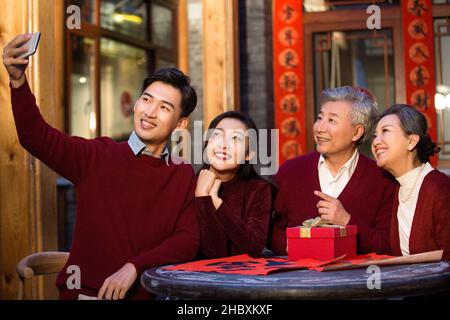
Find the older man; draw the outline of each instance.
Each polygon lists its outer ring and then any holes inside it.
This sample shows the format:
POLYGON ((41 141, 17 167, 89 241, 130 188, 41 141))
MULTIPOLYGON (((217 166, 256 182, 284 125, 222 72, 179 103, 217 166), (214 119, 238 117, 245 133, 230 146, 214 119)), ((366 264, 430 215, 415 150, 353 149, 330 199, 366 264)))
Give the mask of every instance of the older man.
POLYGON ((334 224, 341 225, 358 225, 357 253, 379 252, 386 253, 389 248, 389 232, 395 182, 391 176, 377 167, 375 162, 357 151, 358 145, 366 140, 371 132, 371 121, 376 113, 376 103, 371 95, 365 90, 346 86, 323 91, 320 98, 320 111, 313 128, 313 132, 317 151, 286 161, 280 168, 274 179, 278 192, 275 202, 275 209, 278 215, 274 222, 269 241, 269 245, 276 254, 286 254, 287 250, 285 228, 301 225, 304 220, 318 216, 334 224))

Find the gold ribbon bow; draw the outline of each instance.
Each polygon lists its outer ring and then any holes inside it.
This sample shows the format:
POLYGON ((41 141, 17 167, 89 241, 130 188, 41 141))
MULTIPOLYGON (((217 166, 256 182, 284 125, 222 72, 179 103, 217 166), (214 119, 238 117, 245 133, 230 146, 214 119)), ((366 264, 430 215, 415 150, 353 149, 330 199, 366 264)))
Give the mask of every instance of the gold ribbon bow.
POLYGON ((317 217, 313 219, 308 219, 303 222, 303 225, 304 226, 300 227, 300 237, 303 238, 311 238, 311 228, 322 227, 326 227, 339 228, 340 230, 340 236, 342 237, 346 237, 347 235, 347 231, 345 227, 339 225, 335 225, 327 222, 326 221, 321 219, 321 217, 317 217))

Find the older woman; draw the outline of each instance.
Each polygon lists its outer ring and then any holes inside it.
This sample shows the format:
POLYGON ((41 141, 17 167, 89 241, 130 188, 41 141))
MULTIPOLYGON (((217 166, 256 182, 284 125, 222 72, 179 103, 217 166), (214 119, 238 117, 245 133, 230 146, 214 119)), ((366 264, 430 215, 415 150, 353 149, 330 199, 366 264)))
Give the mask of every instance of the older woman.
POLYGON ((382 112, 377 123, 372 148, 378 166, 390 172, 396 178, 400 185, 397 187, 391 222, 391 253, 395 255, 406 255, 441 249, 444 251, 443 259, 450 259, 450 178, 432 167, 429 162, 429 157, 440 151, 427 133, 427 123, 424 115, 409 105, 397 104, 382 112))

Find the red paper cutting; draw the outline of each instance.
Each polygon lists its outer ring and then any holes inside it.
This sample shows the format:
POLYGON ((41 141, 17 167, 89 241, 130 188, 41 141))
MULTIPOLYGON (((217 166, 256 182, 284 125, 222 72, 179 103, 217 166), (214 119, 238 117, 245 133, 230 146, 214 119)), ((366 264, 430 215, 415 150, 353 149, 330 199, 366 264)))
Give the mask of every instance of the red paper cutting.
POLYGON ((266 275, 278 271, 299 269, 316 268, 338 261, 340 259, 344 258, 344 256, 332 260, 324 261, 313 259, 304 259, 293 261, 288 260, 285 258, 273 257, 275 258, 253 258, 245 254, 235 256, 216 259, 196 261, 172 266, 164 267, 163 270, 175 270, 199 272, 213 272, 225 274, 258 275, 266 275))
POLYGON ((195 261, 187 263, 164 267, 161 269, 166 270, 200 272, 213 272, 225 274, 258 275, 267 275, 273 272, 298 269, 306 269, 318 271, 330 271, 357 268, 364 268, 371 265, 388 266, 441 261, 443 250, 438 250, 434 251, 405 256, 395 257, 387 255, 378 255, 374 253, 359 255, 353 258, 345 259, 345 255, 332 260, 323 261, 314 259, 304 259, 292 261, 278 257, 268 257, 255 259, 245 254, 235 256, 216 259, 195 261))

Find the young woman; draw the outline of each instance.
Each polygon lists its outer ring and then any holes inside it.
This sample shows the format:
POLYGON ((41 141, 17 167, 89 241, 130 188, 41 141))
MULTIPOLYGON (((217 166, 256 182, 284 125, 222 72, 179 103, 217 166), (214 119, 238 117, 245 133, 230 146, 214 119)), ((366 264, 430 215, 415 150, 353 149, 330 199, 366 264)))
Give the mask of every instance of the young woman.
POLYGON ((232 110, 221 114, 214 119, 209 126, 208 138, 203 151, 203 157, 205 164, 199 174, 195 193, 200 223, 201 235, 201 253, 204 258, 215 258, 241 254, 248 254, 252 256, 260 256, 265 245, 272 205, 272 187, 270 183, 259 176, 249 162, 257 153, 252 147, 256 139, 254 139, 257 132, 254 122, 244 114, 232 110), (249 134, 251 130, 256 134, 249 134))
POLYGON ((450 178, 432 167, 429 162, 429 157, 440 150, 427 134, 427 123, 424 115, 409 105, 397 104, 384 111, 380 116, 377 122, 372 148, 378 166, 392 173, 399 183, 397 187, 391 222, 391 253, 395 255, 408 255, 423 252, 444 249, 443 259, 450 259, 450 178))

